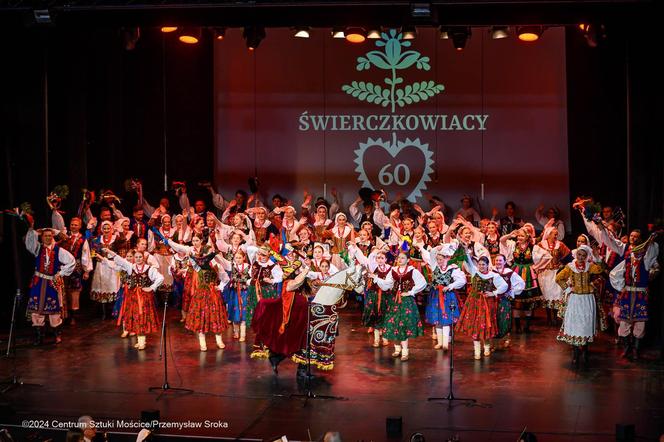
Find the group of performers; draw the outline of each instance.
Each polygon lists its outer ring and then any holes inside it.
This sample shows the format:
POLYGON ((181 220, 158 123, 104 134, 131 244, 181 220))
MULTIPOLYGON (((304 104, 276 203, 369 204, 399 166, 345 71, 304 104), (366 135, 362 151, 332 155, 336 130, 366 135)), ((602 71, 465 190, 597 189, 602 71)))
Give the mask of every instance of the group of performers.
POLYGON ((394 345, 392 356, 406 362, 410 358, 409 341, 425 334, 423 321, 430 326, 434 350, 448 350, 451 328, 473 340, 473 359, 488 358, 495 349, 509 347, 511 331, 530 333, 534 308, 545 307, 550 326, 563 319, 557 339, 573 346, 573 364, 578 364, 581 354, 587 361, 588 345, 609 320, 618 324, 617 332, 624 345, 623 357, 638 357, 648 315, 648 284, 658 271, 658 244, 635 229, 623 238, 611 209, 592 212, 593 201, 577 199, 573 207, 579 210, 590 236, 580 235, 573 251, 563 243, 564 226, 556 210, 539 208, 535 217, 543 229, 539 236, 533 224, 516 217, 514 202, 505 204, 506 215, 500 219, 495 208, 490 219, 481 219, 467 195, 450 223, 446 223, 444 203, 432 197, 428 210, 404 200, 389 204, 383 193, 364 189, 344 214, 333 192, 333 203, 306 193, 299 209, 276 194, 269 209, 256 195, 239 191, 229 202, 207 185, 219 218, 201 199, 191 205, 184 185, 175 190, 182 211, 172 212, 168 198, 163 198, 156 209, 144 199, 140 181, 131 181, 138 198, 130 219, 122 214, 117 197, 107 190, 97 201, 88 193, 68 228, 51 194, 52 226, 34 231, 33 217, 27 216, 30 228, 25 238, 26 248, 36 257, 27 310, 36 331, 35 344, 42 344, 46 316, 59 344, 63 319, 75 323, 82 286, 90 279, 90 299, 99 304, 103 316, 114 316, 123 338, 137 336, 136 349, 145 350, 147 337, 160 329, 156 306, 164 298, 181 311, 183 326, 196 335, 201 352, 207 350, 206 334, 214 334, 216 347, 224 349, 223 334, 231 326, 233 339, 244 342, 249 328, 255 332, 253 357, 268 357, 276 374, 279 361, 289 357, 299 364, 298 374, 303 375, 306 361, 326 371, 333 368, 338 316, 335 307, 316 303, 315 295, 323 287, 362 292, 362 322, 373 338, 372 347, 394 345), (346 276, 343 283, 330 283, 337 274, 346 276))

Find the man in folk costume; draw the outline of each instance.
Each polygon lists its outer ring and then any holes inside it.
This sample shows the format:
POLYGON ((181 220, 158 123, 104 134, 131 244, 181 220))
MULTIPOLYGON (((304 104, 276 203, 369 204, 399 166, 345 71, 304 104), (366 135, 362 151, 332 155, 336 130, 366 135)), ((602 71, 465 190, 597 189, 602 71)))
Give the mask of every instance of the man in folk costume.
POLYGON ((659 264, 657 260, 659 252, 659 246, 654 240, 654 234, 643 243, 640 230, 636 229, 629 233, 628 244, 624 244, 600 226, 602 240, 610 249, 624 257, 623 261, 610 272, 610 284, 619 292, 615 304, 619 312, 616 317, 620 320, 618 334, 624 343, 624 351, 621 357, 628 358, 633 348, 635 360, 638 358, 642 340, 645 334, 645 323, 648 319, 648 287, 649 283, 659 271, 659 264))
POLYGON ((75 257, 65 249, 57 245, 54 239, 54 234, 58 233, 53 229, 43 229, 38 233, 31 224, 25 238, 26 249, 36 257, 35 272, 30 284, 27 310, 31 317, 32 324, 36 332, 35 345, 41 345, 43 337, 43 329, 47 315, 51 326, 55 331, 56 343, 61 343, 61 335, 59 327, 62 323, 63 295, 64 284, 62 278, 71 275, 76 265, 75 257), (38 238, 41 233, 41 244, 38 238))
POLYGON ((53 209, 52 225, 55 230, 60 231, 58 245, 72 254, 76 261, 74 269, 70 275, 64 278, 64 286, 66 297, 66 302, 70 324, 75 324, 75 314, 80 308, 80 295, 82 288, 83 280, 88 280, 89 276, 93 269, 90 247, 88 242, 81 232, 82 224, 82 220, 77 217, 73 217, 70 222, 70 233, 67 234, 63 217, 57 209, 53 209))

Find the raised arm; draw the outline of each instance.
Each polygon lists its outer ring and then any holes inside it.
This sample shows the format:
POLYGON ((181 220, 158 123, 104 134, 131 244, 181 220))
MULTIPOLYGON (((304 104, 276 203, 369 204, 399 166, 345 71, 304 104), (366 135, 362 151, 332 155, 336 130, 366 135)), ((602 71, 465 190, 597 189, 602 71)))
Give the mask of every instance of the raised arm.
POLYGON ((63 233, 66 233, 66 227, 64 219, 58 210, 54 209, 52 211, 51 221, 52 223, 52 228, 53 228, 63 233))
POLYGON ((25 238, 25 242, 26 248, 29 252, 35 256, 38 256, 40 250, 41 244, 39 243, 38 236, 37 232, 31 227, 27 232, 25 238))

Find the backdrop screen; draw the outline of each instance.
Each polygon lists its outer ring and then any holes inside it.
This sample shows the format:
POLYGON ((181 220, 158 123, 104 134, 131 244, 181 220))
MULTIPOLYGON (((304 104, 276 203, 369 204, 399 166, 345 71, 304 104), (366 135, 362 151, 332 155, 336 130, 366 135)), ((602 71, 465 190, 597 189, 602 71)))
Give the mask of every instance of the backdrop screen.
POLYGON ((258 176, 262 195, 268 198, 278 192, 299 204, 304 189, 318 196, 336 187, 345 206, 354 200, 361 186, 385 190, 391 199, 398 195, 422 202, 424 195, 437 195, 455 209, 462 194, 470 194, 485 216, 493 206, 501 208, 507 200, 513 200, 528 219, 539 204, 558 206, 565 214, 569 205, 566 108, 565 45, 563 28, 548 29, 536 43, 523 43, 514 38, 492 40, 486 29, 474 28, 464 51, 455 51, 450 40, 442 40, 435 29, 420 29, 416 39, 406 41, 396 32, 386 31, 380 39, 357 44, 331 38, 329 30, 315 29, 309 39, 294 38, 290 29, 270 30, 256 51, 248 51, 240 31, 229 32, 224 40, 215 42, 215 183, 225 195, 247 187, 247 178, 258 176))

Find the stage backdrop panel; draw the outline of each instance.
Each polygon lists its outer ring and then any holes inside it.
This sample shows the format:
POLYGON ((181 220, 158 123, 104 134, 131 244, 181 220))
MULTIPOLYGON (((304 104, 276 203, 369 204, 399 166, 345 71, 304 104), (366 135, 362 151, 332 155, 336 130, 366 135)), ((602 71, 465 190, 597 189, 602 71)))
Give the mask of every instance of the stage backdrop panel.
POLYGON ((354 200, 361 186, 386 190, 391 199, 398 194, 422 202, 423 194, 438 195, 455 210, 462 194, 470 194, 484 214, 490 216, 491 206, 501 209, 507 200, 514 200, 529 220, 538 204, 556 205, 567 215, 569 207, 564 29, 548 29, 537 43, 523 43, 514 38, 493 41, 485 28, 474 28, 464 51, 456 51, 449 40, 441 40, 435 29, 420 29, 416 40, 404 41, 397 32, 385 31, 382 39, 356 44, 331 38, 329 29, 313 29, 311 39, 294 38, 290 29, 268 29, 266 38, 254 52, 247 50, 240 30, 230 30, 224 40, 215 42, 215 183, 227 197, 238 188, 247 189, 247 178, 258 175, 265 198, 278 192, 300 203, 303 188, 319 196, 336 187, 345 206, 354 200))

